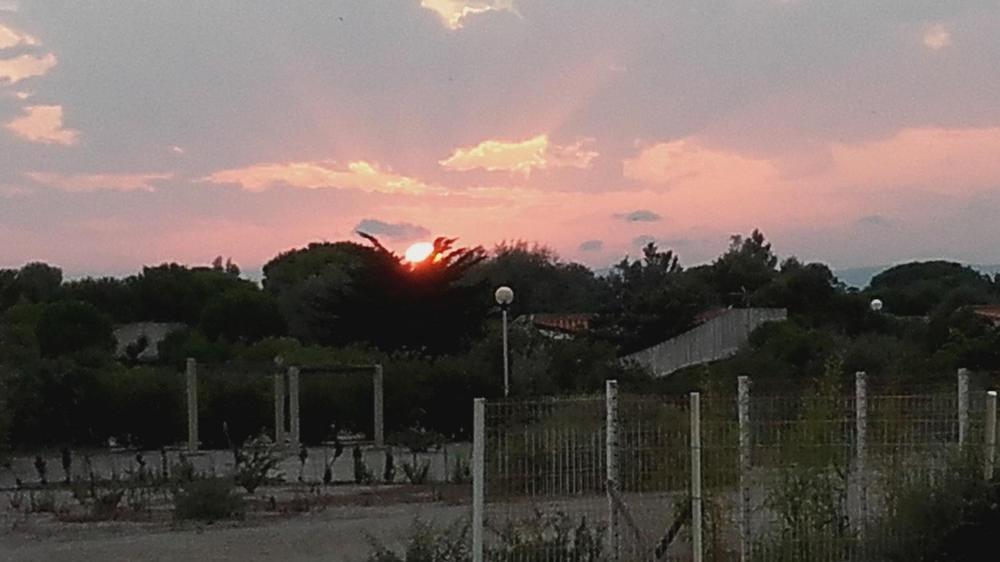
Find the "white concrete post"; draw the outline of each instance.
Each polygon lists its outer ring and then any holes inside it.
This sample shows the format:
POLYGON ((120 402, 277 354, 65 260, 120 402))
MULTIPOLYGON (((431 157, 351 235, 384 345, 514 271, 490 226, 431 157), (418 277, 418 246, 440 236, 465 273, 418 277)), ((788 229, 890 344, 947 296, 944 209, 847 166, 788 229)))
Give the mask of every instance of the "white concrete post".
POLYGON ((186 362, 186 385, 188 436, 188 450, 193 452, 198 450, 199 444, 198 411, 198 390, 197 365, 196 360, 192 358, 188 358, 186 362))
POLYGON ((992 480, 994 473, 995 460, 997 440, 997 391, 989 391, 987 395, 985 429, 985 442, 986 446, 985 457, 984 476, 986 480, 992 480))
POLYGON ((619 515, 616 506, 616 498, 620 492, 618 414, 618 384, 616 380, 607 380, 606 385, 606 468, 607 472, 606 487, 608 506, 608 548, 611 560, 618 561, 620 556, 620 540, 619 515))
POLYGON ((373 393, 374 425, 374 436, 375 446, 379 448, 384 447, 384 390, 384 373, 382 364, 375 364, 373 372, 373 393))
POLYGON ((301 434, 300 403, 299 399, 300 395, 300 372, 298 367, 290 367, 288 371, 289 401, 290 433, 292 447, 298 448, 301 442, 301 434))
POLYGON ((690 428, 691 466, 691 494, 692 540, 693 562, 703 562, 703 526, 702 503, 702 474, 701 441, 700 396, 699 392, 691 392, 690 397, 690 428))
POLYGON ((284 446, 285 442, 285 380, 284 373, 277 372, 273 375, 274 389, 275 443, 279 446, 284 446))
POLYGON ((969 401, 970 397, 969 392, 969 373, 968 369, 962 368, 958 370, 958 407, 959 443, 960 447, 964 447, 968 439, 969 427, 969 401))
POLYGON ((477 397, 474 401, 473 439, 472 464, 471 468, 473 481, 473 512, 472 516, 473 562, 484 562, 484 545, 485 473, 485 400, 477 397))
POLYGON ((750 474, 752 467, 751 449, 752 445, 752 436, 750 422, 750 398, 751 380, 749 376, 738 376, 738 403, 740 466, 739 480, 740 490, 740 562, 749 562, 751 552, 751 493, 750 474))
POLYGON ((855 463, 857 493, 856 520, 856 527, 863 538, 865 530, 867 517, 867 484, 866 467, 867 445, 867 415, 868 411, 867 402, 867 377, 865 372, 861 371, 855 373, 855 392, 856 440, 855 463))

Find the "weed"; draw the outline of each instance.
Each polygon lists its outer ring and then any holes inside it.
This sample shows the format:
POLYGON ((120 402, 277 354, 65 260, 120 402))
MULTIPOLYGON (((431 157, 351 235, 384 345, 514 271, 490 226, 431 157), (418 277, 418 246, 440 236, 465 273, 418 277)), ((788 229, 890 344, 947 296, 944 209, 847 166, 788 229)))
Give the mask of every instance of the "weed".
POLYGON ((262 434, 244 443, 241 447, 234 450, 235 461, 234 474, 236 483, 244 488, 248 493, 253 494, 259 486, 266 481, 270 473, 276 469, 281 460, 279 447, 274 444, 267 435, 262 434))
POLYGON ((403 471, 408 481, 414 485, 421 485, 427 483, 429 474, 430 465, 430 461, 416 462, 412 463, 403 463, 403 471))

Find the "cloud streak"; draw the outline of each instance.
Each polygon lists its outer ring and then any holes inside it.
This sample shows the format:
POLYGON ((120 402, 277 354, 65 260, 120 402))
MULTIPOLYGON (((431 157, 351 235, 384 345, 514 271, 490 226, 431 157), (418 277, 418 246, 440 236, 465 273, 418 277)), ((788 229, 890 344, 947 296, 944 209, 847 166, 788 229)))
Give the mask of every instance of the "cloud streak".
POLYGON ((656 222, 662 220, 662 217, 658 214, 652 211, 643 209, 627 213, 614 215, 615 218, 626 222, 656 222))
POLYGON ((261 164, 240 168, 218 171, 206 177, 204 181, 217 184, 236 184, 248 191, 259 192, 281 185, 304 189, 354 189, 366 192, 375 192, 395 194, 418 194, 439 191, 439 188, 434 187, 418 179, 398 174, 385 167, 365 161, 353 161, 342 167, 330 162, 297 162, 282 164, 261 164))
POLYGON ((172 178, 173 174, 62 174, 43 172, 29 172, 24 174, 28 178, 39 184, 66 192, 77 193, 90 193, 104 191, 116 191, 120 192, 141 191, 150 192, 155 191, 155 182, 172 178))

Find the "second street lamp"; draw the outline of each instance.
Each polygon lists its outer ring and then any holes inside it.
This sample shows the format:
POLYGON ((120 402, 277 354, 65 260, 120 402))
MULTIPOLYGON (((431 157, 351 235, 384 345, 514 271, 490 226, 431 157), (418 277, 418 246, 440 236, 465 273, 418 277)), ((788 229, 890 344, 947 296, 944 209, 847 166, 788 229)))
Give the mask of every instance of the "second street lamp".
POLYGON ((509 286, 500 286, 495 293, 495 300, 500 307, 502 312, 503 352, 504 392, 505 397, 509 396, 509 362, 508 339, 508 309, 514 298, 514 292, 509 286))

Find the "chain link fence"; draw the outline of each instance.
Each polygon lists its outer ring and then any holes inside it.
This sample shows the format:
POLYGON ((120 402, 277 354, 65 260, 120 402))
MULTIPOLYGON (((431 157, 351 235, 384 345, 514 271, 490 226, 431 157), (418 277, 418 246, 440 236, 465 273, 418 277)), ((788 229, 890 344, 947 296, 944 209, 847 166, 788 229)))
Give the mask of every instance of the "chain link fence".
POLYGON ((609 381, 606 396, 483 403, 472 469, 481 496, 474 503, 474 525, 481 523, 474 549, 478 560, 511 561, 760 561, 877 561, 895 544, 920 539, 892 522, 905 490, 918 486, 934 486, 954 472, 972 467, 980 475, 991 476, 996 437, 996 395, 969 391, 968 374, 961 372, 957 390, 908 395, 869 394, 865 374, 858 373, 853 392, 830 383, 790 395, 755 395, 748 377, 741 377, 738 392, 712 392, 676 397, 618 395, 616 383, 609 381))

